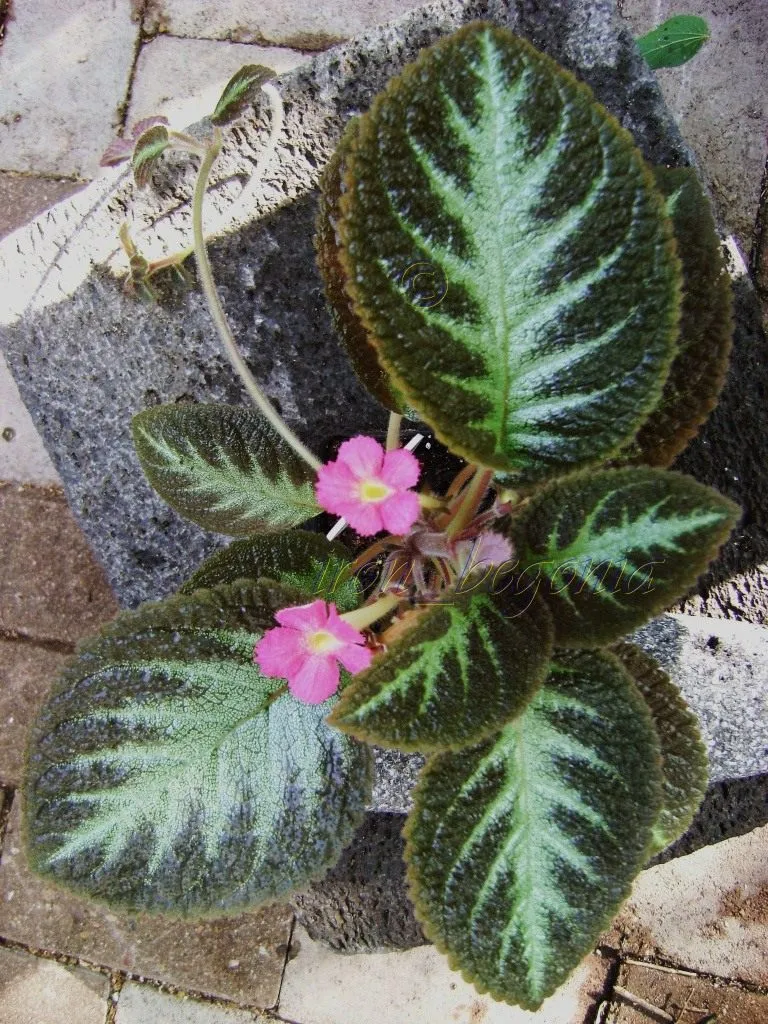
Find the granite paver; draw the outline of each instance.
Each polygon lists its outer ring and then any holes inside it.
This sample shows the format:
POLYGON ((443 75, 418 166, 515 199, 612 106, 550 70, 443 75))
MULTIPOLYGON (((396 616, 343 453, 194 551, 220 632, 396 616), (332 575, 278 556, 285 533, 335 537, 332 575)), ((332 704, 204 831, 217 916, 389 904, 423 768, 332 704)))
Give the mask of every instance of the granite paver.
POLYGON ((0 863, 0 936, 28 946, 82 958, 95 964, 129 972, 194 993, 215 996, 245 1005, 260 1007, 272 1007, 277 1001, 292 919, 291 910, 279 905, 231 917, 187 922, 151 915, 117 915, 95 903, 82 900, 32 874, 27 864, 20 836, 20 799, 14 799, 0 863))
POLYGON ((71 967, 9 948, 0 948, 0 1021, 4 1024, 104 1024, 110 980, 105 975, 78 967, 71 967))
POLYGON ((143 985, 127 982, 119 993, 115 1024, 252 1024, 263 1017, 242 1009, 217 1005, 174 995, 143 985))

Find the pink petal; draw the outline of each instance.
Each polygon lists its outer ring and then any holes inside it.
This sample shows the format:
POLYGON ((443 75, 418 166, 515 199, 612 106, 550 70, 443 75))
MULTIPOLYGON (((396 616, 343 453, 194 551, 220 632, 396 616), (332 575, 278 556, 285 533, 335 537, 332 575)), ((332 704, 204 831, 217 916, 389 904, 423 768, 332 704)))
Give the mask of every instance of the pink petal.
POLYGON ((412 452, 402 449, 386 452, 382 469, 379 478, 387 485, 397 490, 404 490, 414 486, 418 481, 421 470, 419 462, 412 452))
POLYGON ((254 651, 254 661, 267 677, 287 678, 299 671, 306 659, 306 654, 302 645, 302 635, 296 631, 277 627, 266 632, 256 645, 254 651))
POLYGON ((340 675, 338 663, 334 656, 310 656, 299 671, 289 679, 288 685, 290 691, 296 698, 304 703, 312 704, 322 703, 335 693, 338 687, 340 675))
POLYGON ((365 644, 365 637, 351 625, 341 618, 335 605, 331 604, 329 607, 329 614, 327 628, 335 637, 346 644, 365 644))
POLYGON ((378 506, 385 529, 395 535, 401 535, 406 533, 418 518, 420 513, 420 504, 418 495, 410 491, 390 496, 378 506))
POLYGON ((360 480, 372 477, 379 477, 384 457, 384 449, 374 438, 359 435, 346 441, 340 446, 338 454, 338 461, 347 467, 360 480))
POLYGON ((373 652, 367 647, 356 645, 350 645, 337 652, 337 658, 346 669, 353 674, 361 671, 369 666, 373 656, 373 652))
POLYGON ((346 518, 350 526, 362 536, 371 536, 380 532, 384 527, 382 519, 382 511, 387 501, 376 504, 364 503, 362 501, 358 503, 350 503, 341 514, 346 518))
POLYGON ((347 466, 336 462, 321 466, 318 472, 316 487, 316 499, 322 508, 337 515, 344 515, 339 509, 348 502, 358 500, 359 482, 347 466))
POLYGON ((275 617, 281 626, 305 632, 326 628, 328 620, 328 612, 324 601, 320 599, 305 605, 287 607, 276 612, 275 617))

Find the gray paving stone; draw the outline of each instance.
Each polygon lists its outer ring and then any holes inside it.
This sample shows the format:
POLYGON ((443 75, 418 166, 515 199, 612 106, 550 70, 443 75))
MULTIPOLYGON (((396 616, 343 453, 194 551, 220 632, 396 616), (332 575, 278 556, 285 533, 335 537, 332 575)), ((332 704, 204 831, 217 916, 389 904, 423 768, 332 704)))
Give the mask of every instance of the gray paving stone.
POLYGON ((25 406, 2 353, 0 353, 0 481, 30 483, 42 486, 60 485, 61 481, 25 406))
MULTIPOLYGON (((128 124, 154 114, 163 114, 180 129, 211 113, 229 78, 242 66, 248 64, 266 65, 281 74, 309 60, 308 56, 288 48, 272 48, 203 39, 189 39, 160 36, 142 45, 136 67, 128 116, 128 124)), ((219 9, 217 5, 207 5, 208 14, 219 9)))
POLYGON ((13 3, 12 18, 8 21, 0 65, 0 169, 89 178, 97 174, 99 157, 119 123, 121 105, 125 100, 139 27, 132 19, 131 0, 39 0, 13 3))
POLYGON ((144 26, 146 31, 167 32, 177 36, 275 44, 313 50, 323 49, 336 42, 348 39, 374 25, 381 24, 422 5, 424 0, 327 0, 312 4, 296 0, 231 0, 225 3, 210 4, 205 0, 154 0, 145 16, 144 26))
POLYGON ((148 986, 128 982, 119 993, 115 1024, 250 1024, 262 1018, 246 1010, 219 1006, 159 991, 148 986))
POLYGON ((6 1024, 104 1024, 110 982, 106 976, 93 971, 65 966, 59 963, 8 948, 0 948, 0 1022, 6 1024))
POLYGON ((58 202, 70 196, 85 187, 86 182, 79 182, 68 178, 64 179, 5 171, 0 171, 0 239, 20 227, 58 202))

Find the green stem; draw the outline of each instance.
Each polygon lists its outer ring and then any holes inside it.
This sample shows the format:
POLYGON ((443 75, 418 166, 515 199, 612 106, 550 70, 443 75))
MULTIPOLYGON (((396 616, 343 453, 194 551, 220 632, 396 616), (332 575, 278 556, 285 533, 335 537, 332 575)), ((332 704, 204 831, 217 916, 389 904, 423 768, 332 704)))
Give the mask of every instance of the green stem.
POLYGON ((295 452, 316 471, 323 464, 299 439, 281 418, 260 388, 240 353, 228 323, 216 289, 208 256, 203 232, 202 213, 208 178, 211 168, 221 149, 222 139, 220 130, 216 126, 213 140, 205 152, 200 165, 195 186, 192 209, 194 246, 201 286, 219 337, 232 366, 240 377, 251 399, 262 414, 283 439, 292 447, 295 452))
POLYGON ((473 518, 484 496, 493 475, 493 471, 482 467, 478 467, 472 479, 462 494, 460 502, 453 517, 445 528, 446 535, 450 537, 454 536, 462 530, 473 518))
POLYGON ((396 607, 402 599, 392 595, 385 595, 371 604, 340 615, 340 618, 358 630, 365 628, 384 616, 396 607))
POLYGON ((394 412, 390 412, 386 442, 386 450, 389 451, 399 448, 400 444, 400 432, 402 420, 402 416, 394 412))

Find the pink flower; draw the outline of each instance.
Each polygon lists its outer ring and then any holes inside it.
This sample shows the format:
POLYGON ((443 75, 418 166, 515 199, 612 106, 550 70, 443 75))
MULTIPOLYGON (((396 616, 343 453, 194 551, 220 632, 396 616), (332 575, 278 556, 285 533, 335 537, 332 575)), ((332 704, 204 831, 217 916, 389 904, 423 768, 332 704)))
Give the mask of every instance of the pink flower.
POLYGON ((281 609, 275 616, 280 626, 267 631, 255 647, 253 659, 266 676, 287 679, 290 692, 305 704, 322 703, 337 691, 340 677, 339 662, 351 673, 356 673, 368 667, 373 655, 371 650, 364 646, 365 637, 340 617, 335 605, 317 600, 309 604, 281 609))
POLYGON ((319 469, 316 490, 317 501, 325 510, 345 518, 351 527, 364 536, 370 536, 384 530, 396 535, 406 534, 420 514, 419 496, 408 489, 417 483, 420 472, 419 462, 412 453, 404 449, 386 451, 373 437, 357 436, 341 444, 336 462, 329 462, 319 469))

